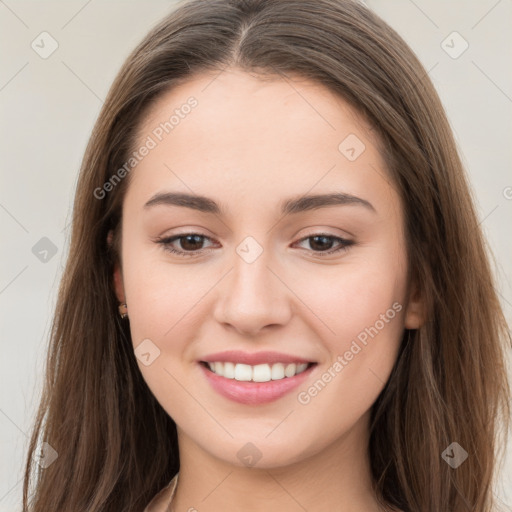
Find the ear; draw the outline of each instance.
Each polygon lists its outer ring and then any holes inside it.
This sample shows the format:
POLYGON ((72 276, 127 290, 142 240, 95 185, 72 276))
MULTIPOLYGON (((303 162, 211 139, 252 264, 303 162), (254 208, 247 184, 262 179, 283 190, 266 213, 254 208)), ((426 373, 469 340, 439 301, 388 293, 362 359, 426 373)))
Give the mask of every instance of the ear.
MULTIPOLYGON (((117 299, 122 303, 125 303, 125 297, 123 279, 122 275, 122 271, 118 261, 114 264, 114 269, 113 278, 115 291, 117 299)), ((110 248, 113 240, 113 230, 109 230, 107 237, 107 244, 110 248)))
POLYGON ((114 267, 114 271, 113 276, 114 284, 116 295, 120 303, 126 303, 125 297, 123 280, 121 268, 117 262, 114 267))
POLYGON ((424 301, 417 286, 414 283, 411 288, 405 314, 404 325, 406 329, 412 329, 410 330, 419 329, 423 325, 426 319, 426 314, 424 301))

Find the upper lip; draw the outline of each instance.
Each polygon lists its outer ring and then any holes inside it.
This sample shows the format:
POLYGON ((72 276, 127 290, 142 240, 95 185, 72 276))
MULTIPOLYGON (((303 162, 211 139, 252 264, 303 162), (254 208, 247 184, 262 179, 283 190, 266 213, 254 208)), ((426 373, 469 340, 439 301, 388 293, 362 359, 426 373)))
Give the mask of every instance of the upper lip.
POLYGON ((251 353, 241 351, 229 350, 208 355, 200 360, 204 362, 231 362, 235 364, 238 363, 250 365, 282 363, 309 363, 314 362, 297 356, 271 351, 263 351, 251 353))

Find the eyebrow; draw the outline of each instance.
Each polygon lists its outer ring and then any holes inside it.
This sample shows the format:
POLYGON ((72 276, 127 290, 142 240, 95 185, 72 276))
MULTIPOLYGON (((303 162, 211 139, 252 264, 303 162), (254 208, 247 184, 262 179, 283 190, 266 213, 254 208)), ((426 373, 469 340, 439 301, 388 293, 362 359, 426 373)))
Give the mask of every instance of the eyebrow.
MULTIPOLYGON (((332 193, 328 194, 321 194, 301 196, 288 199, 281 203, 281 215, 293 214, 333 206, 357 205, 362 206, 371 211, 377 213, 375 209, 369 201, 347 193, 332 193)), ((218 215, 222 215, 223 209, 214 200, 204 196, 186 193, 166 192, 156 194, 144 204, 144 210, 157 205, 177 206, 184 207, 207 213, 218 215)))

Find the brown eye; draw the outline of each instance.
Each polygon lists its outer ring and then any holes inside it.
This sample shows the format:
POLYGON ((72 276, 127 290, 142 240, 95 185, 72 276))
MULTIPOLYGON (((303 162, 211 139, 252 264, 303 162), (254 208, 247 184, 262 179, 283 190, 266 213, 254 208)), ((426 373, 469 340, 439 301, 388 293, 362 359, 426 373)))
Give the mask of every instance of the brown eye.
POLYGON ((196 233, 187 233, 189 234, 184 234, 163 238, 156 240, 156 243, 161 244, 165 250, 171 253, 186 257, 189 256, 196 256, 208 250, 203 247, 205 240, 211 240, 207 236, 196 233))
POLYGON ((315 236, 308 238, 311 240, 310 243, 311 248, 316 251, 317 250, 321 251, 328 250, 332 248, 334 242, 332 237, 322 236, 315 236))
POLYGON ((192 251, 199 250, 203 247, 199 247, 205 242, 203 241, 204 237, 202 235, 192 234, 190 235, 186 235, 179 238, 181 248, 187 251, 192 251))
POLYGON ((308 241, 309 243, 309 250, 320 256, 332 254, 345 250, 350 246, 354 244, 353 240, 348 240, 335 236, 327 234, 316 234, 304 238, 298 242, 301 243, 308 241), (337 247, 333 248, 337 243, 337 247))

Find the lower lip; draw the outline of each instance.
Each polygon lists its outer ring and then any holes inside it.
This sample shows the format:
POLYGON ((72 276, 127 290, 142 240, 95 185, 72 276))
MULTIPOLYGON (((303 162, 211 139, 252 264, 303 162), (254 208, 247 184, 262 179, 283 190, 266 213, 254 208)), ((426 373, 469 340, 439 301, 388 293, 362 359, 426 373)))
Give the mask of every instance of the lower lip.
POLYGON ((282 397, 296 388, 306 380, 316 365, 312 365, 301 373, 292 377, 287 377, 279 380, 264 382, 240 381, 223 377, 213 372, 200 363, 199 365, 212 388, 223 396, 233 401, 244 404, 253 405, 265 404, 276 400, 282 397))

